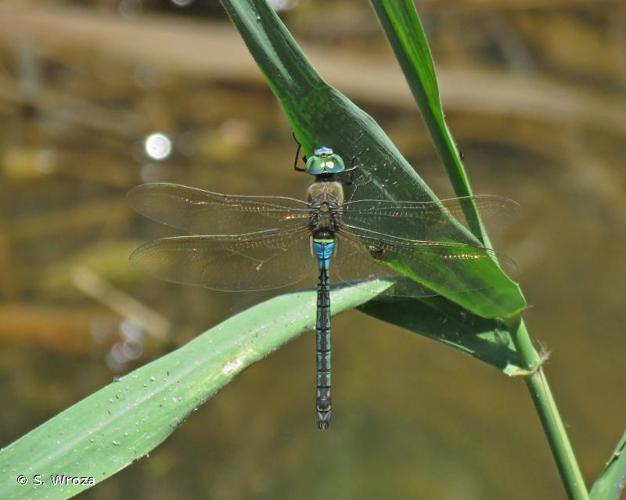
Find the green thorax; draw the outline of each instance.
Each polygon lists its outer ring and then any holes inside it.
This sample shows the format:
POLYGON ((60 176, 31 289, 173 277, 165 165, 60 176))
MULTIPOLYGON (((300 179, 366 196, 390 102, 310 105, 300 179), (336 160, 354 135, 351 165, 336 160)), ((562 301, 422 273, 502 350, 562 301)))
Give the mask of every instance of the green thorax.
POLYGON ((307 159, 306 164, 306 173, 313 175, 336 174, 345 171, 345 165, 343 159, 337 154, 333 153, 333 150, 327 147, 319 147, 314 150, 314 154, 307 159))

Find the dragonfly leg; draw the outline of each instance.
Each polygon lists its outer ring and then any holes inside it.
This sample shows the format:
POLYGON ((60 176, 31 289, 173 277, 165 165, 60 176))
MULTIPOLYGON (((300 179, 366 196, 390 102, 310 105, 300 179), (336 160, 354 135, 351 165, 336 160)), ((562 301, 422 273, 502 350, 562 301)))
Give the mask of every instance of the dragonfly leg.
POLYGON ((349 174, 348 179, 348 180, 342 182, 346 185, 352 185, 354 181, 354 175, 357 168, 355 165, 356 158, 354 155, 351 160, 350 168, 343 170, 342 174, 349 174))
MULTIPOLYGON (((294 139, 297 144, 297 148, 295 156, 294 161, 293 167, 295 171, 301 172, 305 172, 306 168, 298 167, 299 156, 301 148, 301 144, 296 137, 294 132, 292 130, 292 135, 294 139)), ((306 163, 306 156, 305 154, 302 158, 305 163, 306 163)))

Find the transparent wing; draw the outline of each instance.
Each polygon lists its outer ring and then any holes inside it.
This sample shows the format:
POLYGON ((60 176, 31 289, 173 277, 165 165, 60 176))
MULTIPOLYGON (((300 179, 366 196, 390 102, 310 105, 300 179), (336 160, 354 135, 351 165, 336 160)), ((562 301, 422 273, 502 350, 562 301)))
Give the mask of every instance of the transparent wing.
POLYGON ((344 203, 342 213, 342 219, 346 224, 395 236, 421 240, 458 239, 458 230, 450 220, 450 214, 461 222, 465 222, 463 215, 463 204, 473 201, 490 230, 505 227, 518 218, 521 209, 518 203, 510 199, 492 195, 479 195, 472 197, 451 198, 432 202, 392 201, 386 200, 360 200, 344 203))
POLYGON ((336 254, 332 258, 330 275, 332 283, 348 284, 363 280, 384 279, 393 279, 397 284, 386 291, 385 295, 397 296, 424 297, 438 295, 433 291, 428 289, 407 278, 387 265, 384 260, 374 258, 365 243, 343 233, 338 237, 336 254))
POLYGON ((239 234, 270 229, 279 229, 287 231, 307 226, 309 216, 308 204, 304 201, 286 197, 274 197, 227 195, 171 183, 152 183, 136 186, 127 195, 130 205, 139 213, 155 221, 184 231, 190 234, 239 234))
POLYGON ((254 233, 229 236, 188 236, 165 238, 148 243, 138 248, 131 256, 131 262, 156 277, 175 283, 198 285, 217 291, 251 291, 266 290, 284 287, 299 282, 311 274, 315 267, 309 244, 310 233, 306 231, 293 231, 287 234, 279 234, 273 230, 254 233))
MULTIPOLYGON (((378 278, 394 278, 398 283, 388 291, 387 295, 417 297, 438 296, 436 289, 443 288, 459 292, 467 292, 484 288, 484 283, 479 274, 473 279, 472 275, 467 273, 467 261, 479 263, 495 257, 495 252, 483 247, 461 243, 414 240, 393 237, 360 228, 343 227, 339 234, 337 251, 332 263, 337 281, 344 282, 378 278), (399 269, 409 274, 419 275, 422 285, 406 277, 399 269)), ((502 266, 509 272, 513 272, 516 266, 511 260, 498 254, 497 258, 502 266)))

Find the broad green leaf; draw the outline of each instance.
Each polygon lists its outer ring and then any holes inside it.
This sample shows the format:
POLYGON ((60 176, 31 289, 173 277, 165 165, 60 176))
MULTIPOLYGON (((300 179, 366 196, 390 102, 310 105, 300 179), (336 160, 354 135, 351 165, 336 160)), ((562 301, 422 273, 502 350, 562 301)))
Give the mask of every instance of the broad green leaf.
POLYGON ((626 433, 624 433, 613 453, 603 470, 591 489, 590 496, 591 500, 618 500, 626 484, 626 433))
MULTIPOLYGON (((264 0, 221 0, 283 108, 297 137, 308 154, 315 146, 324 145, 332 147, 347 160, 354 158, 360 171, 347 197, 402 200, 437 201, 436 196, 407 162, 374 120, 338 91, 326 84, 310 65, 294 40, 280 20, 264 0)), ((484 259, 480 262, 465 260, 443 262, 422 257, 421 262, 411 267, 411 277, 427 285, 441 295, 479 316, 487 318, 516 316, 526 305, 518 286, 501 271, 495 261, 484 259), (429 266, 453 273, 461 280, 472 284, 467 287, 477 290, 472 293, 460 293, 458 285, 453 289, 442 283, 428 283, 420 279, 420 270, 429 266)), ((476 244, 480 242, 457 221, 450 216, 451 228, 448 240, 476 244)), ((386 313, 393 319, 393 309, 386 313)))
MULTIPOLYGON (((413 0, 372 0, 372 4, 399 62, 435 145, 437 151, 445 166, 456 195, 460 197, 472 196, 472 191, 456 145, 446 123, 441 101, 431 52, 413 0)), ((472 233, 489 247, 489 241, 476 208, 470 201, 461 205, 472 233)))
MULTIPOLYGON (((183 347, 140 368, 94 393, 51 419, 0 451, 0 499, 67 498, 89 487, 84 484, 52 486, 50 475, 91 476, 100 482, 147 454, 168 437, 187 416, 251 364, 262 359, 283 344, 315 326, 316 292, 311 290, 277 297, 253 307, 212 328, 183 347), (40 473, 46 485, 33 487, 32 477, 40 473), (29 479, 26 485, 18 484, 18 474, 23 474, 29 479)), ((380 280, 331 291, 332 310, 335 314, 359 305, 386 289, 391 283, 380 280)))
POLYGON ((450 346, 496 367, 507 375, 514 376, 523 371, 521 362, 506 327, 497 320, 479 317, 440 297, 432 297, 419 301, 406 299, 387 302, 376 300, 364 304, 358 309, 368 314, 450 346))

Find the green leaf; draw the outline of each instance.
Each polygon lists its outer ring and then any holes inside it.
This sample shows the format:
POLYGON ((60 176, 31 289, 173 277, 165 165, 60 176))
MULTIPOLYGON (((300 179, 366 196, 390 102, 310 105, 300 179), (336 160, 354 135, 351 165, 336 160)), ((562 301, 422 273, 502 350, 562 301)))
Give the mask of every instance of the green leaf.
MULTIPOLYGON (((456 145, 446 123, 441 101, 431 52, 413 0, 372 0, 372 4, 389 40, 402 69, 435 145, 437 151, 445 166, 456 195, 460 197, 472 196, 472 191, 456 145)), ((488 238, 475 205, 469 201, 461 205, 472 233, 486 245, 490 245, 488 238)))
MULTIPOLYGON (((0 451, 0 469, 3 478, 0 484, 0 499, 25 498, 66 498, 90 487, 78 484, 51 486, 50 474, 64 474, 68 476, 92 476, 99 482, 127 466, 148 453, 168 437, 187 416, 251 364, 262 359, 283 344, 305 331, 314 328, 316 309, 316 292, 311 290, 277 297, 249 309, 212 328, 183 347, 144 366, 101 389, 48 421, 0 451), (35 487, 32 483, 32 476, 40 473, 47 485, 35 487), (29 479, 26 485, 17 484, 18 474, 23 474, 29 479)), ((386 289, 391 283, 381 280, 332 290, 332 310, 335 314, 359 305, 386 289)))
MULTIPOLYGON (((280 20, 264 0, 221 0, 283 108, 298 139, 309 154, 315 146, 328 145, 347 159, 354 157, 360 173, 347 197, 354 195, 360 198, 431 201, 437 201, 436 196, 407 162, 374 120, 338 91, 326 84, 310 65, 294 40, 280 20)), ((427 285, 438 293, 481 317, 490 318, 515 316, 525 308, 526 303, 517 285, 491 259, 484 259, 480 262, 464 260, 442 262, 424 257, 411 271, 411 277, 427 285), (451 288, 442 283, 428 283, 420 280, 420 270, 428 267, 441 269, 443 274, 454 273, 458 280, 467 282, 473 293, 461 293, 458 286, 451 288)), ((453 228, 449 240, 473 244, 481 243, 456 220, 449 216, 453 228)))
POLYGON ((626 484, 626 431, 622 436, 609 460, 598 478, 591 489, 590 496, 591 500, 618 500, 626 484))
POLYGON ((507 375, 513 376, 523 372, 521 361, 515 349, 510 335, 505 326, 497 320, 479 317, 440 297, 433 297, 420 300, 395 300, 388 302, 377 300, 366 303, 358 308, 363 312, 455 348, 497 368, 507 375))

